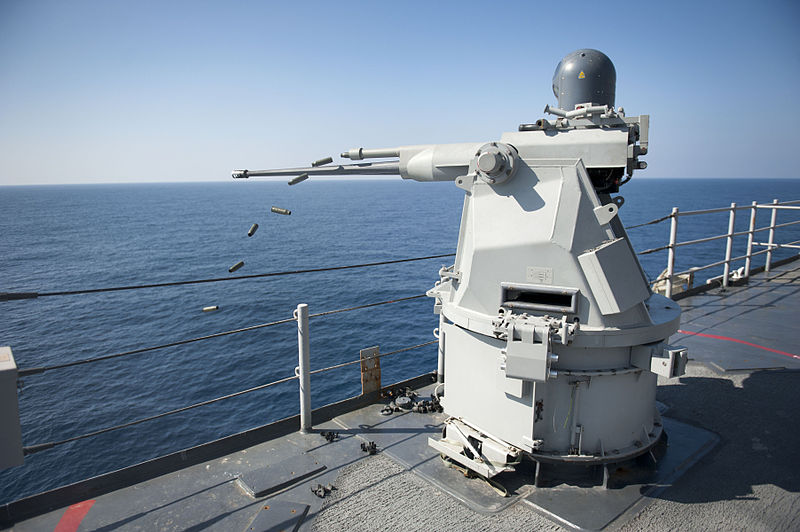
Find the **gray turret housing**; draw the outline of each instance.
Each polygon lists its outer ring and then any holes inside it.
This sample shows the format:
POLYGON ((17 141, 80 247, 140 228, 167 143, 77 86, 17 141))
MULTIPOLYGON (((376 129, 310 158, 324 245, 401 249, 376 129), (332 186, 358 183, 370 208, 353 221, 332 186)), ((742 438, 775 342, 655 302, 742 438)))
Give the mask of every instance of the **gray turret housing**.
POLYGON ((655 404, 657 377, 680 377, 686 361, 686 349, 666 343, 679 326, 680 307, 663 296, 651 292, 618 214, 623 199, 609 196, 626 182, 619 179, 647 166, 637 158, 647 153, 649 116, 628 117, 613 108, 616 72, 609 58, 595 50, 577 50, 560 61, 553 83, 560 108, 544 108, 555 120, 543 118, 491 141, 348 150, 340 156, 356 161, 385 159, 379 162, 256 171, 236 170, 233 177, 392 174, 419 181, 452 181, 466 193, 455 263, 439 270, 439 279, 428 293, 440 318, 436 335, 439 340, 438 379, 444 392, 440 403, 448 416, 441 439, 429 439, 429 444, 441 454, 486 478, 514 469, 524 454, 544 463, 607 464, 641 455, 657 444, 664 430, 655 404))
POLYGON ((613 109, 615 98, 616 74, 615 67, 609 58, 601 52, 593 49, 580 49, 569 54, 562 59, 556 68, 553 79, 553 91, 558 100, 558 107, 567 111, 575 109, 578 104, 591 103, 595 105, 606 105, 613 109))

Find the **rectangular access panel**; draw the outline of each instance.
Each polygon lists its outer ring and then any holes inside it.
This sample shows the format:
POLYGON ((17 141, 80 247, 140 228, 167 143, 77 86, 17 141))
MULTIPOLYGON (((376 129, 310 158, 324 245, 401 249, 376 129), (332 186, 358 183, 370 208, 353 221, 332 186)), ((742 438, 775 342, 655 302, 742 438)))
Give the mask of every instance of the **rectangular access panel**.
POLYGON ((603 315, 620 313, 647 299, 650 294, 650 290, 642 276, 637 260, 624 238, 619 238, 605 243, 579 256, 579 261, 600 310, 603 315))

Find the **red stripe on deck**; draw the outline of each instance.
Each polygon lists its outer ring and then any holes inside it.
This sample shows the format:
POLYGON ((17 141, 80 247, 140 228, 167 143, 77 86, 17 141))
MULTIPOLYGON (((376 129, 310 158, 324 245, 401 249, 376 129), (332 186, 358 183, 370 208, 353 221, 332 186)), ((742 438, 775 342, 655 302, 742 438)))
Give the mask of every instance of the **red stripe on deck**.
POLYGON ((88 500, 70 506, 66 511, 56 526, 53 532, 76 532, 80 525, 92 506, 95 502, 95 500, 88 500))
POLYGON ((677 330, 678 333, 703 337, 722 340, 734 342, 776 353, 800 360, 800 356, 779 350, 763 346, 738 339, 724 336, 701 333, 681 330, 677 330))

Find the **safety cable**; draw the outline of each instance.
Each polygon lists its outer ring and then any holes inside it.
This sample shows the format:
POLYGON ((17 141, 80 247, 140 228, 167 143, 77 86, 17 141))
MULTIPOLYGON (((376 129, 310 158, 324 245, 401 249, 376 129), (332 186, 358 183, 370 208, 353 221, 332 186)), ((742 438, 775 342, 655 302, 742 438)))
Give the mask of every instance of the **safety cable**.
POLYGON ((670 248, 671 246, 667 245, 666 246, 662 246, 655 248, 647 249, 643 251, 637 253, 637 255, 645 255, 665 250, 670 248))
MULTIPOLYGON (((42 443, 24 447, 22 452, 26 455, 45 450, 64 444, 125 428, 185 411, 239 396, 293 380, 298 379, 296 374, 282 379, 230 394, 147 417, 84 434, 53 442, 42 443)), ((438 340, 427 342, 381 354, 373 358, 380 358, 408 351, 438 342, 438 340)), ((349 362, 308 372, 310 375, 323 372, 361 362, 360 360, 349 362)))
POLYGON ((673 217, 670 213, 669 215, 643 223, 630 226, 626 226, 625 229, 628 230, 649 225, 660 223, 673 217))
MULTIPOLYGON (((430 345, 438 342, 438 340, 431 341, 404 348, 370 357, 369 360, 379 359, 388 356, 430 345)), ((308 373, 311 375, 324 372, 343 367, 360 363, 362 359, 347 362, 311 371, 308 373)))
POLYGON ((248 331, 259 329, 284 323, 296 321, 293 317, 281 320, 242 328, 189 339, 172 342, 151 347, 141 348, 113 354, 95 357, 57 365, 40 367, 28 368, 19 370, 18 375, 20 377, 42 373, 50 370, 59 369, 111 359, 136 354, 148 352, 164 348, 176 346, 248 331))
POLYGON ((148 284, 66 291, 48 292, 41 293, 37 292, 0 292, 0 301, 6 301, 26 299, 34 299, 42 297, 74 295, 153 288, 239 280, 311 273, 342 270, 378 266, 434 259, 454 256, 454 253, 418 257, 349 265, 265 273, 216 278, 148 284))
MULTIPOLYGON (((294 317, 242 328, 189 339, 172 342, 155 346, 137 349, 75 361, 57 365, 20 369, 18 373, 19 378, 42 373, 50 370, 59 369, 111 359, 130 355, 143 353, 161 349, 210 339, 254 330, 290 322, 296 322, 294 317)), ((366 308, 406 301, 425 297, 425 293, 413 296, 389 300, 346 308, 312 314, 308 317, 317 317, 366 308)))
POLYGON ((425 293, 402 298, 373 303, 366 304, 352 307, 327 311, 311 314, 309 314, 309 318, 325 316, 329 315, 372 307, 382 305, 406 301, 426 297, 425 293))
POLYGON ((299 378, 293 375, 279 380, 264 384, 255 387, 191 405, 130 422, 102 429, 89 433, 73 437, 58 441, 23 447, 23 453, 26 455, 51 448, 60 445, 112 431, 128 427, 167 416, 210 404, 263 389, 299 378))

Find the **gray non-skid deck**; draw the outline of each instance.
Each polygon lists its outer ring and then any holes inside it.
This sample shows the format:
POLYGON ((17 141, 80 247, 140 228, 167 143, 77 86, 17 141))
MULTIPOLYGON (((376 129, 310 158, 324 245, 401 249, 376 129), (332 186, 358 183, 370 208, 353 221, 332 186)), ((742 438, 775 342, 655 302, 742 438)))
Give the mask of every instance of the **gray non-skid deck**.
MULTIPOLYGON (((518 530, 576 528, 652 530, 795 530, 800 529, 800 431, 796 427, 794 411, 800 397, 800 361, 792 356, 798 353, 800 305, 800 261, 752 279, 748 286, 712 291, 680 300, 685 313, 680 330, 707 335, 678 334, 670 342, 688 346, 692 360, 684 378, 659 382, 658 400, 666 406, 665 425, 671 441, 657 469, 608 489, 557 482, 554 487, 535 488, 525 468, 516 476, 501 479, 513 495, 504 499, 480 479, 469 479, 445 465, 427 445, 427 438, 439 435, 444 415, 414 413, 380 414, 381 403, 341 415, 305 434, 293 433, 238 452, 95 497, 78 530, 361 530, 518 530), (269 491, 271 477, 279 491, 255 498, 236 480, 241 476, 269 491), (316 484, 334 487, 323 500, 311 492, 316 484), (379 451, 373 457, 361 450, 361 443, 375 441, 379 451), (328 430, 340 433, 338 439, 330 444, 319 433, 328 430), (283 464, 291 467, 263 470, 283 464)), ((63 507, 15 524, 13 531, 52 530, 70 510, 63 507)), ((430 395, 431 385, 419 391, 430 395)))
POLYGON ((800 301, 799 262, 793 262, 785 265, 772 272, 760 274, 752 279, 747 286, 737 287, 725 291, 717 289, 679 301, 682 308, 681 330, 687 333, 673 336, 671 342, 685 345, 690 348, 690 358, 703 363, 721 372, 743 370, 774 369, 800 369, 800 301))

